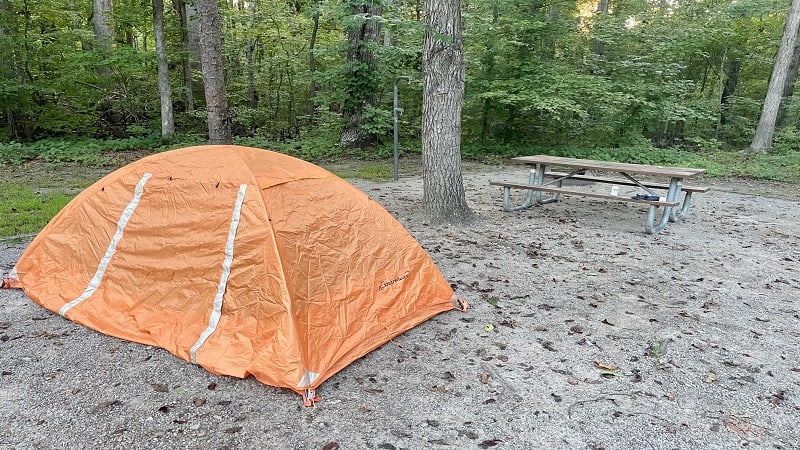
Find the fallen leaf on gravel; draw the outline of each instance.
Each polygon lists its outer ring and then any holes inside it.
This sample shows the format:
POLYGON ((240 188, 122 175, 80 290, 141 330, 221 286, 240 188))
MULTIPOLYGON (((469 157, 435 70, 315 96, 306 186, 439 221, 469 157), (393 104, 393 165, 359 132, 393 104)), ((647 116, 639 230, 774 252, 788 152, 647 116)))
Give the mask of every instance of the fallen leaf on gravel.
POLYGON ((323 446, 322 449, 323 450, 337 450, 341 447, 340 446, 337 442, 329 442, 329 443, 323 446))
POLYGON ((674 394, 668 392, 663 396, 666 397, 668 400, 673 401, 675 398, 674 394))
POLYGON ((762 430, 750 424, 735 416, 730 415, 723 417, 723 423, 727 431, 735 433, 743 440, 748 440, 750 436, 748 434, 755 436, 759 436, 762 434, 762 430))
POLYGON ((43 378, 46 380, 52 380, 56 378, 56 374, 54 373, 47 373, 43 375, 43 378))
POLYGON ((72 395, 75 395, 82 391, 81 390, 80 388, 73 388, 71 391, 72 395))
POLYGON ((160 412, 166 414, 169 412, 169 407, 165 405, 158 408, 159 413, 160 412))
POLYGON ((210 390, 215 390, 217 386, 218 385, 214 382, 212 382, 208 385, 207 389, 210 390))
POLYGON ((485 440, 479 444, 479 447, 483 448, 487 448, 496 446, 503 441, 499 439, 491 439, 489 440, 485 440))
POLYGON ((604 324, 611 326, 615 326, 615 325, 606 319, 605 319, 601 322, 604 324))
POLYGON ((155 392, 167 392, 168 390, 167 386, 163 384, 159 383, 151 383, 151 385, 153 388, 155 392))
POLYGON ((8 322, 0 322, 0 329, 8 329, 10 327, 10 323, 8 322))
POLYGON ((800 372, 800 367, 795 367, 791 369, 791 371, 796 372, 800 372))
POLYGON ((491 324, 489 324, 485 326, 484 330, 488 332, 494 330, 494 326, 491 324))
POLYGON ((771 320, 759 317, 755 317, 756 322, 757 321, 764 322, 768 322, 771 320))
POLYGON ((715 372, 710 372, 706 377, 704 380, 705 383, 711 383, 717 380, 717 376, 715 372))
POLYGON ((112 400, 114 401, 105 401, 98 404, 92 407, 86 408, 86 412, 89 414, 93 414, 94 413, 108 408, 115 405, 120 404, 121 404, 121 402, 117 400, 112 400))
POLYGON ((488 373, 482 373, 480 377, 480 379, 481 383, 486 384, 488 383, 489 375, 488 373))
POLYGON ((197 397, 194 397, 192 401, 194 405, 198 407, 203 405, 206 403, 206 399, 197 397))
POLYGON ((614 371, 620 370, 619 369, 619 367, 608 364, 602 363, 598 361, 593 361, 593 365, 597 368, 605 370, 614 371))
MULTIPOLYGON (((229 434, 241 432, 242 428, 241 426, 233 426, 235 427, 231 427, 224 430, 225 433, 229 433, 229 434)), ((338 447, 339 446, 335 447, 338 448, 338 447)))
POLYGON ((363 388, 363 391, 369 393, 381 393, 384 391, 381 389, 372 388, 366 387, 368 388, 363 388))
POLYGON ((179 419, 175 419, 174 418, 173 423, 180 424, 186 424, 188 421, 186 419, 180 418, 179 419))

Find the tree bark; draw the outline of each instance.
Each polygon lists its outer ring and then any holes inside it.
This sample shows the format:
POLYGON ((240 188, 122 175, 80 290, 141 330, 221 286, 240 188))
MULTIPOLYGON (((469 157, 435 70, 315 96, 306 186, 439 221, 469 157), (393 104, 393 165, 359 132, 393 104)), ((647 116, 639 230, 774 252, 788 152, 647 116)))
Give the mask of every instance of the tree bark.
POLYGON ((715 134, 715 138, 719 138, 722 127, 729 122, 730 109, 731 99, 735 94, 738 85, 738 81, 741 70, 741 62, 737 59, 728 60, 726 57, 722 65, 720 84, 722 84, 720 91, 719 117, 715 134))
POLYGON ((353 5, 352 16, 364 16, 364 23, 350 26, 347 30, 348 43, 347 64, 351 69, 348 75, 351 79, 347 81, 346 98, 342 108, 343 120, 343 125, 340 137, 340 146, 344 148, 363 148, 368 144, 370 136, 363 130, 364 120, 364 112, 367 106, 375 106, 377 102, 377 84, 376 63, 372 47, 380 43, 381 22, 374 17, 382 15, 381 6, 376 4, 367 4, 360 1, 353 5))
MULTIPOLYGON (((592 42, 592 52, 598 55, 604 55, 604 43, 595 39, 592 42)), ((608 0, 599 0, 596 10, 597 14, 607 14, 609 9, 609 4, 608 0)))
POLYGON ((783 89, 781 102, 776 120, 776 129, 782 128, 785 122, 790 104, 793 96, 794 86, 796 82, 800 68, 800 29, 796 38, 796 39, 791 61, 788 71, 787 77, 783 89))
POLYGON ((184 90, 185 111, 194 111, 193 82, 191 58, 192 54, 190 51, 187 6, 184 0, 173 0, 173 5, 178 14, 181 27, 181 46, 183 51, 181 53, 181 65, 183 78, 184 90))
MULTIPOLYGON (((248 95, 250 107, 254 109, 258 107, 259 101, 258 93, 256 88, 255 79, 255 63, 254 58, 257 42, 257 38, 252 36, 248 37, 246 54, 248 87, 248 95)), ((251 31, 254 27, 256 8, 256 2, 253 1, 248 2, 249 23, 251 31)))
POLYGON ((98 46, 103 49, 109 49, 113 46, 114 40, 113 11, 113 0, 93 0, 93 25, 95 40, 98 46))
POLYGON ((422 129, 423 205, 425 216, 434 223, 458 223, 471 220, 473 215, 467 203, 462 179, 460 147, 461 141, 461 110, 464 93, 465 74, 460 0, 426 0, 424 7, 426 28, 423 47, 423 96, 422 129))
POLYGON ((786 17, 786 22, 781 42, 776 57, 761 115, 753 140, 747 151, 752 153, 765 152, 771 148, 775 129, 775 125, 782 95, 795 45, 800 24, 800 0, 793 0, 786 17))
POLYGON ((214 144, 232 144, 231 120, 229 115, 222 48, 221 18, 216 0, 197 0, 196 5, 199 18, 200 36, 200 57, 206 103, 209 143, 214 144))
POLYGON ((175 132, 174 119, 169 76, 168 60, 166 50, 164 27, 164 5, 163 0, 152 0, 153 8, 154 37, 157 60, 158 83, 160 96, 161 110, 161 121, 162 139, 168 139, 172 138, 175 132))
POLYGON ((319 25, 320 14, 319 9, 319 3, 316 3, 313 15, 313 25, 309 45, 309 60, 310 82, 309 94, 307 108, 308 115, 313 118, 316 116, 316 108, 315 101, 318 89, 318 85, 316 79, 317 65, 315 57, 315 49, 319 25))

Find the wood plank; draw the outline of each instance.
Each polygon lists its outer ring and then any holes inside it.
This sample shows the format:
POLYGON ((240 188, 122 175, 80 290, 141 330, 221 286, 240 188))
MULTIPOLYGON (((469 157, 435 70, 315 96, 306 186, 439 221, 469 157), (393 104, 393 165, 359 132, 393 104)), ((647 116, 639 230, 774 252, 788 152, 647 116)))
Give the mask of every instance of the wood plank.
POLYGON ((533 156, 528 156, 512 158, 511 161, 519 163, 531 165, 540 164, 552 166, 565 167, 592 170, 608 171, 632 174, 684 178, 689 178, 706 172, 705 169, 679 167, 659 166, 602 161, 583 159, 559 157, 547 155, 537 155, 533 156))
MULTIPOLYGON (((591 181, 610 184, 617 184, 631 186, 637 186, 636 183, 626 179, 619 178, 577 174, 569 177, 568 179, 572 179, 586 181, 591 181)), ((704 193, 708 191, 708 187, 681 185, 681 190, 687 192, 693 192, 704 193)), ((663 183, 641 182, 641 184, 647 187, 661 189, 669 189, 669 184, 663 183)), ((563 172, 545 172, 545 177, 556 178, 565 177, 570 174, 563 172)))
POLYGON ((490 185, 506 187, 519 189, 532 190, 563 194, 606 199, 659 206, 679 206, 681 202, 657 201, 635 199, 625 196, 620 196, 575 190, 547 186, 533 185, 522 183, 506 182, 490 181, 490 185))

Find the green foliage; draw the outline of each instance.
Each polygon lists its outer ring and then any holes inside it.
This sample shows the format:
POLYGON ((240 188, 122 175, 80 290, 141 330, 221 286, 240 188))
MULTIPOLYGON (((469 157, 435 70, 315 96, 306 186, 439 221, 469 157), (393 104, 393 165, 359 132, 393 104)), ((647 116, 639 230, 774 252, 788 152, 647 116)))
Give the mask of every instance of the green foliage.
POLYGON ((33 151, 22 143, 14 142, 13 141, 9 143, 0 143, 0 165, 9 164, 21 164, 22 162, 35 159, 37 156, 33 151))
POLYGON ((28 188, 17 184, 2 182, 0 186, 0 236, 12 236, 37 232, 59 211, 71 200, 72 196, 62 191, 39 193, 28 188))
MULTIPOLYGON (((783 27, 787 5, 779 0, 701 1, 679 3, 627 0, 604 15, 592 11, 596 6, 583 2, 522 2, 518 0, 475 1, 464 4, 466 81, 462 128, 465 156, 494 159, 534 146, 581 149, 605 154, 630 148, 681 148, 709 158, 711 153, 745 148, 753 135, 783 27), (725 105, 720 102, 725 84, 732 85, 725 105), (733 74, 733 61, 742 69, 733 74)), ((350 156, 377 158, 390 157, 392 85, 398 75, 410 75, 417 81, 400 83, 401 131, 405 151, 419 151, 423 24, 419 2, 316 0, 312 2, 267 2, 222 4, 224 55, 235 138, 248 140, 312 160, 350 156), (335 145, 345 112, 360 110, 372 149, 342 150, 335 145), (381 42, 359 41, 360 48, 372 53, 372 60, 348 62, 348 33, 369 22, 381 24, 381 42), (318 22, 311 69, 311 34, 316 18, 318 22), (381 6, 381 15, 362 13, 364 6, 381 6)), ((29 1, 9 0, 0 12, 0 164, 17 164, 32 159, 102 164, 118 152, 161 149, 204 142, 206 129, 201 80, 195 64, 193 88, 196 110, 185 110, 180 58, 187 54, 181 46, 178 16, 167 1, 166 30, 178 135, 172 142, 161 142, 158 133, 160 112, 149 3, 136 0, 115 1, 116 46, 108 53, 93 46, 90 2, 29 1)), ((790 158, 800 144, 793 126, 776 133, 773 153, 790 158)), ((787 123, 800 121, 800 102, 791 102, 787 123)))

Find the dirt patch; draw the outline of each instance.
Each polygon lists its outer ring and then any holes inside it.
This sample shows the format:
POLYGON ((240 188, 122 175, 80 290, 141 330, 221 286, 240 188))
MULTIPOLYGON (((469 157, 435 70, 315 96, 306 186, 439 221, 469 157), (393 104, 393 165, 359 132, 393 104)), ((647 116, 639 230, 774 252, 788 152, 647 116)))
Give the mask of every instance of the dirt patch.
MULTIPOLYGON (((688 217, 657 235, 644 234, 645 211, 641 206, 574 197, 518 213, 502 212, 499 189, 488 186, 489 179, 525 179, 520 168, 465 163, 464 176, 468 201, 481 220, 466 226, 431 226, 418 218, 423 183, 403 165, 399 183, 352 182, 386 207, 419 241, 473 309, 441 314, 355 362, 322 385, 323 401, 314 408, 304 408, 296 394, 253 381, 216 376, 158 349, 121 341, 76 325, 33 304, 19 291, 0 290, 0 447, 208 448, 389 449, 446 448, 669 448, 800 448, 800 336, 799 211, 792 187, 770 183, 706 180, 713 190, 697 196, 688 217)), ((0 271, 8 271, 25 246, 19 243, 0 251, 0 271)))

